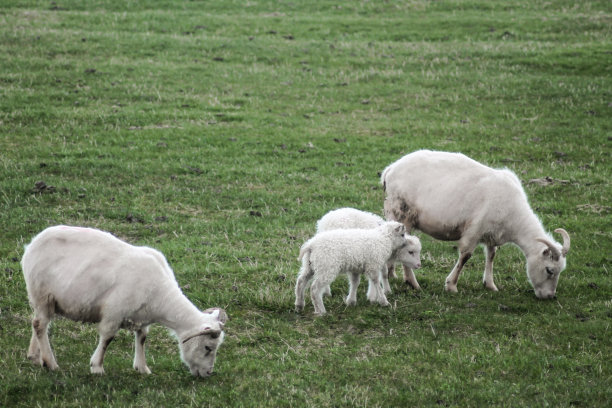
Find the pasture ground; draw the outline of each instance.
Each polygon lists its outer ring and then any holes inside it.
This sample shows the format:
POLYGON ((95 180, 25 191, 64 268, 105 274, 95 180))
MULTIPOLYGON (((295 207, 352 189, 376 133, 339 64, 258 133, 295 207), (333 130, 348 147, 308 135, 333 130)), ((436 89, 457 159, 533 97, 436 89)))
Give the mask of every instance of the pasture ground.
POLYGON ((609 1, 327 1, 125 1, 0 1, 0 372, 0 406, 68 407, 72 406, 355 407, 412 406, 604 406, 612 400, 612 281, 611 150, 612 138, 612 10, 609 1), (377 173, 402 155, 420 148, 460 151, 493 167, 510 167, 522 180, 532 206, 549 231, 561 226, 570 232, 573 244, 554 301, 537 301, 526 278, 524 257, 515 246, 502 247, 495 261, 495 277, 500 293, 485 292, 481 283, 484 260, 480 249, 468 263, 455 295, 443 292, 443 282, 457 258, 454 244, 423 237, 423 268, 416 273, 423 290, 417 293, 395 279, 388 309, 366 303, 364 281, 355 307, 345 308, 346 278, 334 282, 326 318, 314 318, 309 298, 303 315, 293 312, 293 289, 299 266, 296 260, 300 245, 313 234, 316 220, 330 209, 348 206, 381 213, 383 196, 377 173), (152 326, 146 357, 154 375, 142 376, 132 370, 132 335, 122 330, 107 352, 105 377, 90 375, 88 362, 96 343, 96 327, 59 319, 52 326, 51 339, 61 370, 52 372, 34 366, 25 358, 30 334, 30 312, 19 261, 25 244, 44 227, 61 223, 102 228, 132 243, 152 246, 165 253, 186 295, 199 307, 223 306, 231 318, 212 378, 194 379, 180 361, 175 341, 161 326, 152 326))

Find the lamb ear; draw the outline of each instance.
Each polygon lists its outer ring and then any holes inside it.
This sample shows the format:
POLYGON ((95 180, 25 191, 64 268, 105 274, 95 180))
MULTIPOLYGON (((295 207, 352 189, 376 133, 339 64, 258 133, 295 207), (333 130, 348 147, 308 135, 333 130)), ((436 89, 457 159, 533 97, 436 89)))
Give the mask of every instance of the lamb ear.
POLYGON ((554 230, 554 231, 562 236, 563 240, 562 255, 565 257, 569 251, 570 247, 570 239, 569 235, 566 230, 565 230, 561 228, 558 228, 554 230))
POLYGON ((210 308, 203 311, 206 313, 210 314, 217 319, 220 323, 224 324, 228 321, 228 316, 225 310, 221 308, 210 308))
MULTIPOLYGON (((546 245, 551 252, 553 256, 553 258, 558 259, 561 255, 557 247, 547 240, 542 238, 537 238, 536 240, 546 245)), ((543 254, 546 255, 546 253, 543 254)))

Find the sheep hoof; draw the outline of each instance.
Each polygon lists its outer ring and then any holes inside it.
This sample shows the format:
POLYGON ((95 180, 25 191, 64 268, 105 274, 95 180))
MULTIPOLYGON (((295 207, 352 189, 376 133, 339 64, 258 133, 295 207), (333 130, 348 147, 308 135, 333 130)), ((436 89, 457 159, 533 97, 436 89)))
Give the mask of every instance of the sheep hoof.
POLYGON ((349 298, 345 299, 345 304, 348 306, 355 306, 357 302, 355 301, 357 300, 347 299, 349 298))
POLYGON ((40 365, 43 367, 47 367, 49 370, 54 371, 59 369, 59 367, 57 363, 53 361, 53 362, 50 363, 41 359, 40 365))
POLYGON ((391 305, 388 301, 380 301, 379 304, 384 307, 387 307, 391 305))
POLYGON ((101 366, 91 366, 90 371, 93 374, 97 374, 101 375, 104 374, 104 368, 101 366))
POLYGON ((494 292, 498 292, 499 291, 495 284, 493 283, 487 284, 487 282, 483 282, 483 284, 485 287, 487 289, 494 292))
POLYGON ((412 289, 417 290, 421 290, 421 289, 420 285, 416 282, 412 282, 408 280, 405 280, 404 283, 412 288, 412 289))
POLYGON ((148 374, 146 375, 152 374, 152 373, 148 366, 145 365, 144 367, 140 367, 134 366, 134 369, 138 371, 139 373, 144 374, 148 374))
POLYGON ((295 305, 295 310, 297 313, 301 313, 303 311, 304 307, 304 305, 295 305))
POLYGON ((458 291, 456 285, 454 285, 448 283, 445 285, 445 289, 447 292, 454 293, 458 293, 458 291))
POLYGON ((42 361, 41 363, 40 354, 38 353, 36 354, 28 354, 27 357, 32 363, 40 365, 43 365, 42 361))

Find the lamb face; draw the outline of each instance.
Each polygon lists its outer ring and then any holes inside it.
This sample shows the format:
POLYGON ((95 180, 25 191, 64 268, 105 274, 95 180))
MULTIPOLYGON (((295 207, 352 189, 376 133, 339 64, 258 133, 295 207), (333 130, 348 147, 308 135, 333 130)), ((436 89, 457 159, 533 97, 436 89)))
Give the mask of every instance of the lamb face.
POLYGON ((421 244, 419 239, 414 236, 410 236, 406 235, 406 240, 404 244, 398 249, 395 255, 395 260, 400 262, 407 267, 414 269, 419 269, 421 266, 420 256, 421 248, 421 244))

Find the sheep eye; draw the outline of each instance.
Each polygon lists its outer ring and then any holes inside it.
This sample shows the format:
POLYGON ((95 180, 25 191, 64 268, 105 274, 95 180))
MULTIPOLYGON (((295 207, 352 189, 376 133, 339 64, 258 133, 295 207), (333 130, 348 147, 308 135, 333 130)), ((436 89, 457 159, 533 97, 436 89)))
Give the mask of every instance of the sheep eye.
POLYGON ((551 277, 554 275, 554 271, 551 268, 547 267, 546 266, 546 271, 550 278, 551 277))
POLYGON ((212 348, 208 347, 210 346, 205 346, 206 354, 204 355, 208 356, 212 351, 212 348))
POLYGON ((410 256, 411 255, 414 255, 414 251, 409 251, 410 256))

